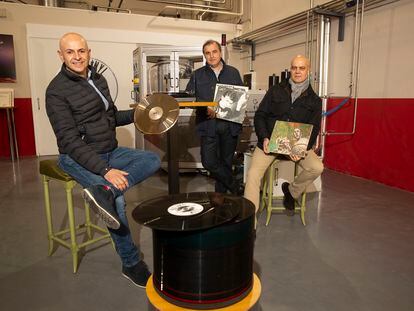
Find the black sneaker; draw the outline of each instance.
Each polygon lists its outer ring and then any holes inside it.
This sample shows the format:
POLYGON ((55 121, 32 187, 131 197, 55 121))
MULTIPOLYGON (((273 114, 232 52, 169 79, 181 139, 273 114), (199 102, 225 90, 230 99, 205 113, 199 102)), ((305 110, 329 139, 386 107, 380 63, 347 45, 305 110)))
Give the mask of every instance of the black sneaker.
POLYGON ((116 212, 115 207, 115 203, 114 196, 109 186, 101 185, 93 185, 83 190, 85 200, 89 202, 91 207, 105 223, 109 228, 114 229, 120 229, 120 221, 116 212))
POLYGON ((123 266, 122 271, 122 275, 126 278, 130 280, 135 285, 142 288, 145 288, 148 280, 151 275, 146 264, 143 260, 140 260, 136 265, 131 267, 127 267, 123 266))
POLYGON ((233 194, 237 196, 243 196, 244 192, 244 186, 242 182, 236 179, 234 179, 231 189, 231 194, 233 194))
POLYGON ((286 215, 289 216, 293 216, 295 212, 294 210, 295 206, 295 201, 290 192, 288 186, 289 188, 289 183, 285 182, 284 182, 281 187, 284 194, 283 203, 283 204, 286 209, 286 215))

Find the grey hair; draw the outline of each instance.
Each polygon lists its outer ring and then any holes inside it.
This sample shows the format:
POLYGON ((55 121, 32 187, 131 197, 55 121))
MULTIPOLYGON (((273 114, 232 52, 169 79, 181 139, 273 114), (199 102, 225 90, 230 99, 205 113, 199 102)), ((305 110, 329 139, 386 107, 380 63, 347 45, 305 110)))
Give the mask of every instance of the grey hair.
POLYGON ((204 54, 204 50, 206 46, 213 44, 216 44, 217 45, 220 52, 221 52, 221 45, 218 41, 211 39, 209 40, 208 40, 203 44, 202 49, 203 54, 204 54))

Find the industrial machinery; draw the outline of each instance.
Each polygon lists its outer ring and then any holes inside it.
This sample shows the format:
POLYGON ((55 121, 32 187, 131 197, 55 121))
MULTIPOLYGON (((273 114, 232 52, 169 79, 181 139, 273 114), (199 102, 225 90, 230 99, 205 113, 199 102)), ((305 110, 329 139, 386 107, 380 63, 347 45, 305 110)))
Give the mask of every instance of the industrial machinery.
MULTIPOLYGON (((137 104, 149 95, 156 93, 165 93, 173 97, 179 102, 194 101, 195 99, 184 92, 193 71, 204 65, 202 53, 200 47, 153 46, 144 45, 137 48, 133 53, 134 75, 134 85, 133 98, 137 104)), ((179 166, 180 172, 188 170, 202 169, 200 154, 199 140, 195 132, 195 109, 181 108, 179 112, 179 117, 176 124, 178 128, 179 145, 177 149, 179 152, 179 166)), ((167 169, 166 153, 167 149, 167 139, 166 134, 154 135, 145 135, 137 130, 136 137, 136 147, 139 148, 156 152, 162 160, 162 168, 167 169)))
MULTIPOLYGON (((134 83, 133 98, 136 104, 140 103, 148 96, 155 93, 165 93, 175 98, 177 102, 196 101, 184 91, 193 71, 205 65, 200 47, 147 46, 140 46, 133 52, 134 76, 134 83)), ((177 129, 178 145, 179 168, 180 172, 191 171, 202 169, 199 138, 196 134, 195 125, 195 108, 180 108, 178 120, 175 125, 177 129)), ((243 123, 243 129, 236 152, 242 159, 243 153, 253 148, 256 144, 257 140, 254 130, 253 120, 254 114, 266 91, 250 89, 248 93, 248 99, 245 119, 243 123)), ((149 135, 136 131, 136 147, 141 149, 154 151, 159 155, 162 161, 161 167, 167 170, 167 134, 149 135)))

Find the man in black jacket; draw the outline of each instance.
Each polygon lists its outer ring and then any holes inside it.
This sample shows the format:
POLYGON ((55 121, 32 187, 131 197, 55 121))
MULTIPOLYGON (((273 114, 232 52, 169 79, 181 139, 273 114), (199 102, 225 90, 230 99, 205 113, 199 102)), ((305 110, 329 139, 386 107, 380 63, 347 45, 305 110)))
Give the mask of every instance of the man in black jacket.
POLYGON ((276 120, 313 124, 313 128, 307 149, 306 156, 303 158, 292 154, 289 156, 292 161, 297 162, 303 169, 290 185, 288 182, 282 184, 282 190, 284 194, 284 198, 283 203, 286 209, 286 213, 290 216, 294 215, 294 202, 305 190, 307 186, 320 176, 323 170, 323 165, 321 161, 312 149, 316 141, 319 132, 322 113, 321 99, 315 93, 309 83, 308 77, 310 66, 309 60, 303 56, 299 55, 292 59, 290 71, 291 75, 290 79, 272 87, 268 90, 255 114, 254 120, 255 128, 258 139, 258 143, 253 154, 251 165, 248 171, 245 192, 244 196, 254 203, 257 211, 259 207, 260 186, 261 180, 267 168, 273 161, 277 155, 275 154, 269 154, 269 142, 276 120))
POLYGON ((118 147, 115 128, 119 126, 133 123, 134 110, 118 111, 111 98, 106 80, 93 67, 89 66, 90 52, 86 41, 81 35, 74 33, 67 33, 60 39, 58 54, 63 63, 60 71, 50 83, 46 92, 46 108, 49 119, 55 133, 60 153, 58 163, 60 167, 84 187, 84 196, 90 203, 95 212, 99 215, 109 228, 110 233, 122 262, 122 274, 136 285, 144 288, 150 274, 145 263, 140 257, 140 249, 133 243, 125 211, 124 191, 145 179, 158 170, 160 163, 158 156, 154 153, 122 147, 118 147))
MULTIPOLYGON (((201 158, 204 168, 208 170, 213 178, 216 180, 215 191, 221 193, 231 192, 237 194, 239 190, 239 186, 237 180, 233 177, 232 170, 233 157, 238 143, 238 136, 242 129, 241 124, 216 118, 215 110, 207 107, 197 108, 196 114, 197 132, 200 137, 201 153, 201 158)), ((217 83, 236 85, 243 85, 240 74, 236 68, 228 65, 222 60, 221 46, 217 41, 209 40, 204 43, 202 50, 206 60, 206 65, 198 69, 193 73, 185 91, 195 94, 197 101, 213 102, 214 98, 215 88, 217 83)))

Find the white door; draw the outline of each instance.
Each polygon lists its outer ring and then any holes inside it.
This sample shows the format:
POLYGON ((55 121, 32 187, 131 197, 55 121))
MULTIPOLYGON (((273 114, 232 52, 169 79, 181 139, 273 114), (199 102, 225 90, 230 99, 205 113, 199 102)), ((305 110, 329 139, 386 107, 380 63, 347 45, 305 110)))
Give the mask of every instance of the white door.
MULTIPOLYGON (((28 44, 30 75, 32 99, 33 101, 33 116, 35 136, 36 150, 37 155, 41 156, 46 155, 54 155, 58 154, 58 150, 54 133, 48 119, 45 108, 45 92, 48 85, 53 78, 60 70, 61 62, 57 54, 58 44, 58 39, 38 38, 28 38, 28 44)), ((107 78, 111 91, 111 95, 115 98, 115 92, 114 88, 117 87, 117 95, 116 104, 119 110, 128 110, 133 102, 130 95, 133 85, 133 73, 132 54, 137 44, 127 43, 103 42, 98 42, 91 40, 88 43, 92 51, 92 57, 101 61, 110 68, 104 75, 109 74, 113 72, 114 79, 109 77, 107 78)), ((117 128, 117 137, 120 145, 135 148, 135 133, 134 124, 117 128)))
POLYGON ((32 100, 34 129, 35 137, 36 153, 38 156, 47 155, 53 155, 58 154, 58 150, 55 136, 46 113, 45 104, 45 92, 48 85, 53 78, 60 70, 61 62, 57 55, 58 43, 58 39, 48 39, 30 38, 28 42, 29 62, 32 100))

